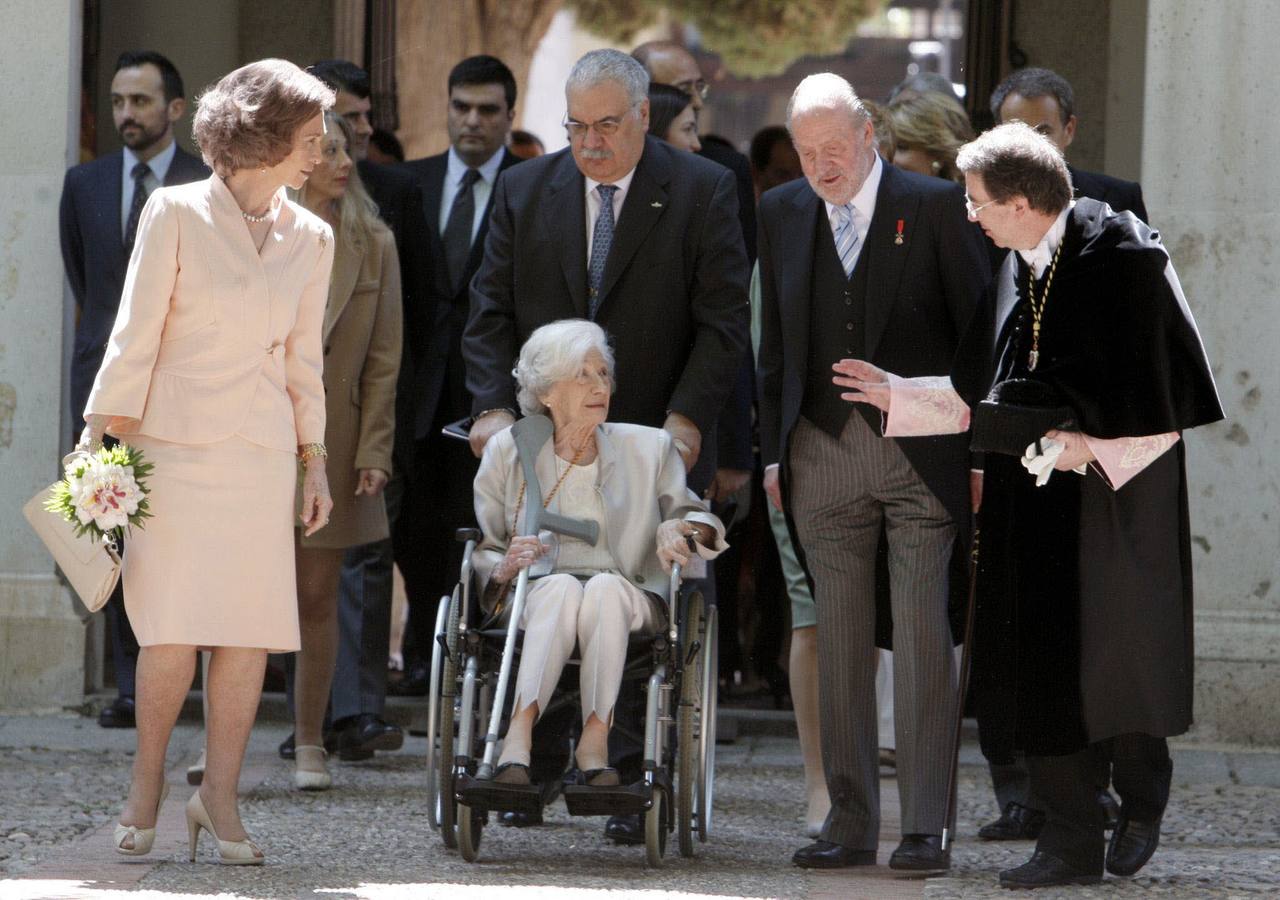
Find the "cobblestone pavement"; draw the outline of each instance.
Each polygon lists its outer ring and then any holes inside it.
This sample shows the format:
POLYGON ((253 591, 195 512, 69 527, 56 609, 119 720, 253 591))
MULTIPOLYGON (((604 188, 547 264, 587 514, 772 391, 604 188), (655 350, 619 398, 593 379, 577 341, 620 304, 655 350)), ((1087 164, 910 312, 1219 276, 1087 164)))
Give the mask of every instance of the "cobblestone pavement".
MULTIPOLYGON (((642 848, 619 848, 602 839, 600 819, 571 819, 557 803, 543 828, 519 830, 490 826, 484 833, 479 863, 470 866, 445 849, 426 821, 422 738, 410 738, 403 751, 358 764, 334 764, 335 790, 303 795, 291 789, 290 768, 273 753, 288 727, 269 722, 255 729, 243 779, 245 825, 269 856, 261 870, 186 863, 182 805, 190 791, 182 782, 183 767, 199 753, 200 729, 183 723, 171 744, 173 794, 162 812, 156 848, 148 858, 127 861, 110 852, 110 827, 126 790, 133 731, 101 731, 91 718, 64 716, 0 717, 0 898, 124 897, 367 898, 378 900, 403 897, 502 898, 555 896, 560 900, 601 897, 1008 897, 994 885, 997 871, 1027 858, 1031 844, 988 845, 972 839, 977 826, 994 815, 988 780, 974 748, 966 746, 963 756, 959 834, 951 874, 930 879, 897 877, 882 865, 897 839, 896 784, 885 780, 881 866, 827 873, 806 872, 789 865, 790 854, 801 844, 801 777, 798 744, 793 738, 746 733, 719 753, 714 836, 691 861, 672 853, 661 871, 645 869, 642 848)), ((1280 896, 1280 754, 1181 748, 1175 755, 1175 786, 1159 853, 1136 879, 1110 879, 1098 888, 1040 892, 1037 898, 1134 896, 1155 893, 1179 897, 1280 896)), ((211 860, 212 846, 204 837, 201 860, 211 860)))

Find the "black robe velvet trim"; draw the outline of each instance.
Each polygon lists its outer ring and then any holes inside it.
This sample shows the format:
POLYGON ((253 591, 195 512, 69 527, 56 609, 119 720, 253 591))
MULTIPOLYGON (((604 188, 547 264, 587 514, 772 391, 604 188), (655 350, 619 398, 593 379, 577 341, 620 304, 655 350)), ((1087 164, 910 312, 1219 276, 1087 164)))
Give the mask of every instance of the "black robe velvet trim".
MULTIPOLYGON (((1062 755, 1117 734, 1138 732, 1167 737, 1187 730, 1192 714, 1192 590, 1184 446, 1181 441, 1116 492, 1092 467, 1085 476, 1058 472, 1041 488, 1013 456, 986 454, 972 688, 984 753, 994 762, 1011 762, 1015 749, 1034 755, 1062 755)), ((1010 256, 961 343, 952 377, 957 388, 971 405, 985 397, 994 381, 1010 377, 1043 378, 1072 400, 1086 433, 1107 438, 1177 432, 1223 417, 1197 330, 1157 235, 1140 221, 1093 201, 1080 200, 1070 215, 1061 258, 1043 318, 1039 367, 1029 373, 1030 318, 1025 297, 1027 269, 1015 253, 1010 256)))

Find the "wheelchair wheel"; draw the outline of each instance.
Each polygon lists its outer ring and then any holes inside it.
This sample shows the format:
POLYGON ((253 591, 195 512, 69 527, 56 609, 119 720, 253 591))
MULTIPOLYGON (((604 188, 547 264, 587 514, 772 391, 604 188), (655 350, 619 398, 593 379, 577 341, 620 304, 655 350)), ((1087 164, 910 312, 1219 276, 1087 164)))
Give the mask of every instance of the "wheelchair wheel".
POLYGON ((665 852, 668 828, 666 811, 667 801, 665 793, 659 786, 654 785, 652 807, 643 814, 645 838, 646 864, 650 867, 657 868, 662 866, 665 852))
POLYGON ((468 862, 475 862, 478 857, 484 826, 487 822, 487 813, 482 813, 473 810, 469 807, 459 804, 457 808, 458 817, 457 838, 458 848, 463 859, 468 862))
POLYGON ((698 803, 695 809, 699 842, 706 842, 711 828, 714 790, 716 735, 718 704, 718 610, 714 605, 705 609, 704 622, 704 641, 701 654, 702 660, 702 675, 699 741, 698 803))
POLYGON ((682 673, 677 729, 677 795, 675 815, 680 854, 690 858, 694 852, 694 834, 698 829, 701 784, 699 752, 703 702, 704 678, 707 656, 704 602, 701 593, 694 591, 688 597, 684 618, 683 643, 678 652, 685 663, 682 673), (701 642, 701 648, 693 658, 688 657, 694 641, 701 642))
POLYGON ((442 841, 448 849, 458 849, 457 824, 459 819, 458 808, 454 795, 455 723, 455 701, 457 694, 458 655, 460 651, 459 624, 461 613, 460 589, 456 586, 450 602, 445 634, 446 638, 445 647, 448 651, 443 660, 438 711, 439 750, 435 763, 440 804, 438 808, 442 841))
POLYGON ((448 756, 448 750, 439 728, 441 691, 441 678, 445 652, 442 641, 446 636, 450 596, 443 596, 438 606, 432 649, 427 724, 426 770, 427 774, 428 818, 431 828, 439 829, 441 822, 441 807, 445 801, 441 789, 439 756, 448 756), (437 739, 441 744, 437 751, 437 739))

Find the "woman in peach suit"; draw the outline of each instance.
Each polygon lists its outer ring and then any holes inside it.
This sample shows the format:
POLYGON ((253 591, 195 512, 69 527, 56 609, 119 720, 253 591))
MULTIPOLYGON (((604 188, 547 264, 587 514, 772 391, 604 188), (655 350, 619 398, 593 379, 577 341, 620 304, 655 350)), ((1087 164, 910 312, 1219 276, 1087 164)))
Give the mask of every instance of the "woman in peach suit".
POLYGON ((228 74, 200 98, 194 126, 196 140, 215 175, 206 181, 155 191, 142 212, 116 323, 88 403, 82 444, 95 445, 105 431, 142 450, 155 467, 148 484, 152 518, 132 534, 123 573, 129 618, 139 639, 137 714, 138 747, 129 797, 114 836, 117 851, 134 856, 150 851, 164 792, 165 755, 170 733, 192 681, 198 648, 210 649, 207 766, 202 785, 186 806, 193 860, 200 829, 213 833, 223 863, 260 864, 264 856, 245 834, 238 811, 237 787, 243 755, 259 701, 268 650, 291 652, 300 647, 292 544, 298 455, 305 461, 302 519, 309 534, 325 525, 331 506, 325 473, 321 332, 334 248, 330 226, 286 198, 284 187, 300 188, 320 159, 324 111, 333 104, 333 91, 289 62, 264 59, 228 74))

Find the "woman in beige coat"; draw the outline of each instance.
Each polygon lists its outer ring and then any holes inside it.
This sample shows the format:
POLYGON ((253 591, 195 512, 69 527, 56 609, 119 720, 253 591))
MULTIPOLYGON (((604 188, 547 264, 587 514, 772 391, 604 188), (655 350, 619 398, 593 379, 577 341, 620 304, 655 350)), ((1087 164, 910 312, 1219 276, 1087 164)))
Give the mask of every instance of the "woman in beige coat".
POLYGON ((192 682, 198 648, 210 649, 207 766, 201 786, 186 805, 193 860, 200 829, 214 834, 223 863, 261 864, 264 854, 247 838, 238 812, 237 787, 242 759, 259 701, 268 650, 291 652, 300 646, 292 546, 299 456, 305 463, 301 520, 312 534, 327 522, 331 505, 325 475, 321 332, 334 244, 330 226, 286 198, 284 187, 300 188, 320 159, 324 111, 333 103, 333 91, 289 62, 268 59, 231 72, 200 97, 194 135, 215 175, 206 181, 156 190, 143 209, 115 326, 86 408, 85 446, 94 446, 106 431, 141 450, 154 466, 147 488, 153 517, 131 535, 123 571, 128 616, 141 646, 137 667, 137 748, 129 797, 113 839, 118 852, 134 856, 150 852, 165 788, 165 753, 172 728, 192 682))
POLYGON ((297 583, 301 640, 295 671, 295 785, 301 789, 322 790, 331 786, 322 743, 322 727, 334 669, 338 641, 337 594, 344 550, 384 539, 390 535, 383 492, 391 472, 395 395, 402 345, 402 306, 399 264, 392 232, 378 219, 377 209, 363 187, 348 151, 353 135, 347 120, 328 112, 321 161, 300 193, 301 203, 331 226, 337 243, 323 330, 329 484, 335 502, 329 526, 313 536, 297 536, 297 583))

